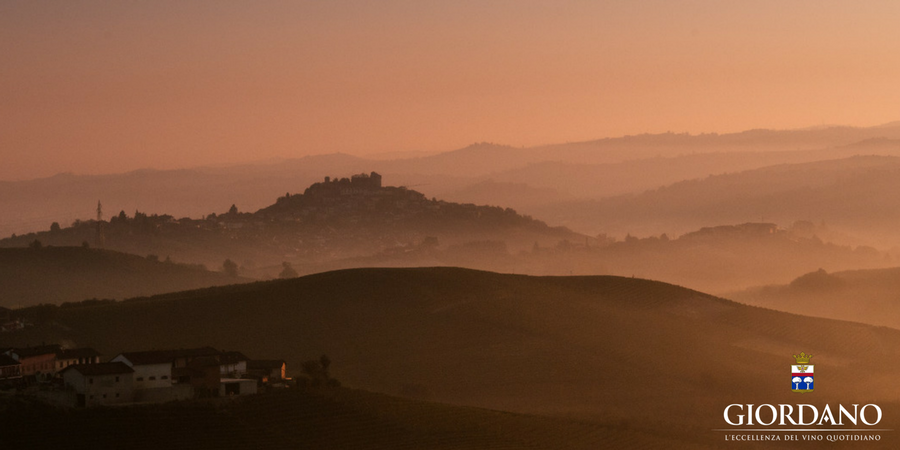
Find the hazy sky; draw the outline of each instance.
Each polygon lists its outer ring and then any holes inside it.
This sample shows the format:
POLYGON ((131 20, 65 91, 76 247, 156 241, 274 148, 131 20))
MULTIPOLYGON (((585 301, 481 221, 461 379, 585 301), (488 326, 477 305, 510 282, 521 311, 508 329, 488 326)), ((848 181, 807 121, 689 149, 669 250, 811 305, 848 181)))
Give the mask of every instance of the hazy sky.
POLYGON ((199 1, 0 1, 0 180, 28 179, 68 171, 79 173, 119 172, 144 167, 169 168, 334 152, 358 154, 418 150, 452 150, 482 140, 525 146, 649 132, 725 132, 756 128, 790 128, 824 124, 872 125, 900 119, 900 1, 678 1, 523 0, 199 1))

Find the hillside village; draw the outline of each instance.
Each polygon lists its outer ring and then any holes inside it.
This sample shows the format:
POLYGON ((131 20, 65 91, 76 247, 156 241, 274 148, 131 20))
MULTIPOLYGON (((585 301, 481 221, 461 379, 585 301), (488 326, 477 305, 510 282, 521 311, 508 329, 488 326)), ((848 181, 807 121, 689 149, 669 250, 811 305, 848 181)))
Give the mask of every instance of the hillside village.
MULTIPOLYGON (((75 222, 69 227, 54 225, 47 231, 0 239, 0 247, 27 247, 38 241, 41 245, 101 247, 138 255, 147 255, 157 260, 200 263, 213 268, 219 267, 227 257, 248 271, 261 266, 279 266, 284 262, 315 264, 342 259, 375 255, 389 249, 412 245, 437 238, 443 246, 490 240, 504 241, 512 249, 527 249, 535 242, 545 245, 554 245, 562 239, 583 240, 583 236, 561 227, 553 227, 508 208, 455 203, 426 197, 421 193, 403 186, 383 186, 381 174, 371 172, 340 178, 327 177, 307 187, 302 194, 286 194, 267 207, 255 212, 241 212, 236 204, 223 213, 211 213, 202 218, 176 218, 170 215, 146 214, 136 210, 132 216, 123 211, 106 219, 99 204, 97 219, 75 222)), ((273 268, 268 277, 278 274, 273 268)))
POLYGON ((283 360, 253 360, 238 351, 221 351, 211 347, 129 352, 121 353, 102 363, 101 354, 92 348, 65 348, 54 344, 29 347, 8 349, 0 354, 0 388, 18 395, 31 395, 44 402, 63 407, 85 407, 105 405, 139 403, 162 403, 176 400, 251 395, 264 390, 287 386, 286 365, 283 360))

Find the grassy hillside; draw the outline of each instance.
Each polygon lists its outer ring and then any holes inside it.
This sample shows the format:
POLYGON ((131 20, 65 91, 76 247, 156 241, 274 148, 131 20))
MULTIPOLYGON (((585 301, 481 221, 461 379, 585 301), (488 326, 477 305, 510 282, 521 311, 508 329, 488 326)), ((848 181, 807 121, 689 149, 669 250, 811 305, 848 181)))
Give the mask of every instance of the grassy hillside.
MULTIPOLYGON (((346 385, 435 401, 518 412, 572 416, 603 422, 622 420, 651 429, 691 426, 704 433, 722 425, 722 409, 729 403, 793 403, 799 400, 788 388, 786 372, 800 350, 815 355, 817 367, 824 375, 811 402, 859 403, 897 399, 898 389, 892 384, 900 367, 900 331, 841 321, 811 318, 743 305, 660 282, 618 277, 527 277, 448 268, 423 269, 359 269, 319 274, 296 279, 214 288, 109 305, 61 309, 42 326, 20 333, 0 336, 0 345, 61 341, 93 346, 110 357, 123 350, 211 345, 221 349, 240 350, 254 358, 286 358, 290 372, 296 373, 300 362, 325 353, 333 360, 332 373, 346 385)), ((892 418, 900 411, 885 411, 892 418)))
POLYGON ((200 267, 163 262, 138 256, 107 250, 72 247, 46 247, 41 249, 21 248, 0 248, 0 306, 19 307, 43 303, 73 302, 88 299, 122 299, 248 281, 245 279, 229 277, 222 273, 208 271, 200 267))
POLYGON ((821 269, 804 275, 785 285, 774 285, 754 288, 728 295, 728 297, 742 302, 819 317, 839 318, 873 324, 900 328, 900 267, 887 269, 858 270, 829 273, 821 269))

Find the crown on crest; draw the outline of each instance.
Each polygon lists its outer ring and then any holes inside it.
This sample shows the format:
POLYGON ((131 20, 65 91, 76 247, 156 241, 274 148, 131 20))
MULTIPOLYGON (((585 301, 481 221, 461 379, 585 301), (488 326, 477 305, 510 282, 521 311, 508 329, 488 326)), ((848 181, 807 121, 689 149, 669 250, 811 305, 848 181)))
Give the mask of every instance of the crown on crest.
POLYGON ((795 359, 797 364, 808 364, 812 355, 808 355, 803 352, 802 352, 798 355, 792 355, 795 359))

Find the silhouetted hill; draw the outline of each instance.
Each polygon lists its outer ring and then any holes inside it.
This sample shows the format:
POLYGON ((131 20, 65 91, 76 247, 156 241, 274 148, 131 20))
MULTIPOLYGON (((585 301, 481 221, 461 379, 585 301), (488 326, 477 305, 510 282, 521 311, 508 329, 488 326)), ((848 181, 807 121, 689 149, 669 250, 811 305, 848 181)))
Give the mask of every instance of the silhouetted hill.
POLYGON ((822 269, 803 275, 786 285, 773 285, 748 289, 744 291, 728 294, 728 297, 743 302, 796 313, 819 317, 837 318, 873 324, 900 328, 900 268, 889 268, 885 269, 855 270, 829 273, 822 269))
POLYGON ((130 217, 124 210, 103 221, 77 222, 70 227, 54 227, 49 231, 18 236, 0 240, 0 247, 25 247, 38 238, 44 245, 69 246, 98 242, 101 229, 105 247, 129 253, 167 255, 177 260, 201 263, 211 267, 221 267, 226 258, 240 265, 240 273, 261 278, 276 277, 281 271, 283 262, 294 263, 302 273, 320 272, 336 261, 377 255, 383 252, 422 244, 450 246, 485 241, 499 241, 512 253, 530 248, 535 243, 551 246, 564 239, 582 240, 583 236, 560 227, 553 227, 507 208, 453 203, 426 197, 413 189, 381 185, 381 176, 373 172, 346 178, 329 178, 312 184, 301 194, 285 194, 269 206, 254 213, 242 213, 234 206, 222 214, 211 214, 202 219, 176 218, 169 215, 152 215, 136 212, 130 217))
POLYGON ((884 126, 864 128, 841 126, 833 126, 815 129, 777 130, 758 129, 735 133, 720 134, 716 133, 693 135, 686 133, 675 133, 645 134, 602 139, 589 141, 520 148, 485 143, 475 144, 464 149, 406 161, 412 171, 441 173, 456 166, 465 167, 467 172, 473 175, 485 175, 545 161, 560 161, 578 164, 604 164, 652 158, 668 158, 699 153, 765 152, 789 152, 840 147, 872 139, 900 139, 900 126, 885 123, 884 126), (477 160, 483 160, 484 164, 478 164, 477 160))
MULTIPOLYGON (((681 181, 755 169, 776 165, 805 163, 833 159, 841 159, 859 155, 873 155, 900 156, 900 140, 873 139, 849 145, 811 150, 767 151, 745 151, 700 153, 696 152, 670 157, 655 157, 602 164, 586 164, 558 161, 549 161, 534 163, 524 167, 490 175, 491 179, 501 182, 521 183, 540 188, 552 188, 563 194, 578 198, 599 198, 632 193, 638 193, 681 181)), ((555 217, 544 217, 553 222, 555 217)))
MULTIPOLYGON (((742 305, 677 286, 647 280, 616 277, 528 277, 449 268, 359 269, 325 273, 294 279, 208 289, 154 297, 147 300, 63 309, 34 309, 44 321, 32 329, 0 336, 0 345, 62 340, 94 347, 109 356, 126 349, 171 348, 206 345, 287 360, 289 373, 297 373, 298 363, 325 353, 332 359, 332 374, 349 386, 443 402, 527 413, 563 414, 601 421, 624 421, 636 430, 664 430, 681 427, 686 433, 722 440, 709 430, 722 426, 722 408, 731 403, 795 403, 798 397, 787 388, 787 369, 800 350, 813 354, 827 381, 817 386, 815 402, 861 403, 896 399, 891 383, 900 367, 900 331, 835 320, 819 319, 742 305)), ((884 414, 895 424, 898 411, 888 405, 884 414)))
POLYGON ((125 442, 130 449, 258 449, 262 448, 345 449, 363 450, 370 449, 533 449, 662 448, 711 448, 708 437, 688 434, 681 430, 658 430, 652 433, 631 429, 624 422, 603 423, 526 415, 410 400, 357 390, 334 389, 318 391, 283 390, 263 395, 218 402, 184 402, 171 404, 92 409, 84 411, 62 411, 31 405, 22 405, 0 414, 0 418, 12 432, 5 437, 6 444, 14 448, 31 448, 36 441, 49 448, 85 449, 120 448, 125 442), (82 437, 73 441, 72 436, 82 437))
POLYGON ((75 302, 90 299, 121 299, 221 285, 231 284, 248 281, 243 278, 234 278, 221 273, 208 271, 202 267, 160 261, 155 257, 148 258, 106 250, 75 247, 45 247, 40 249, 24 248, 0 248, 0 305, 8 307, 20 307, 43 303, 75 302))
POLYGON ((160 214, 170 214, 176 217, 203 217, 212 212, 225 210, 233 203, 244 209, 253 210, 266 206, 275 197, 321 179, 322 174, 356 172, 368 169, 366 161, 349 155, 333 154, 312 156, 284 161, 224 167, 203 167, 181 170, 140 170, 121 174, 91 175, 60 174, 49 178, 16 182, 0 182, 0 206, 5 213, 0 223, 0 236, 8 236, 12 233, 20 234, 48 229, 53 221, 65 227, 76 220, 96 219, 96 204, 99 199, 105 207, 105 220, 123 210, 131 214, 136 210, 160 214))
POLYGON ((900 158, 883 156, 860 156, 845 159, 799 164, 785 164, 737 173, 717 175, 678 183, 637 195, 628 195, 599 200, 555 205, 533 211, 540 217, 557 217, 559 223, 573 229, 611 233, 641 235, 665 233, 681 234, 711 224, 763 221, 788 224, 798 220, 806 220, 818 223, 823 221, 831 228, 853 234, 884 247, 900 243, 900 235, 895 232, 900 213, 900 158))

